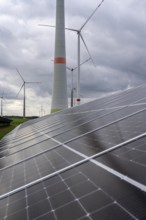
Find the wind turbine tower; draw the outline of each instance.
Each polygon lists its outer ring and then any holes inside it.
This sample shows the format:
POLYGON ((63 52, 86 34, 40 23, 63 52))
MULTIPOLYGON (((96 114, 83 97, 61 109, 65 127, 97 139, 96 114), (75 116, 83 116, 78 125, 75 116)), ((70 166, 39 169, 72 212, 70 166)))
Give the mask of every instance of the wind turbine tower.
POLYGON ((55 42, 55 49, 54 68, 54 74, 53 85, 52 98, 51 113, 64 109, 68 108, 67 88, 67 84, 66 67, 66 58, 65 39, 65 24, 64 5, 64 0, 57 0, 56 3, 56 23, 55 42))
POLYGON ((1 99, 1 118, 3 115, 3 96, 0 97, 1 99))

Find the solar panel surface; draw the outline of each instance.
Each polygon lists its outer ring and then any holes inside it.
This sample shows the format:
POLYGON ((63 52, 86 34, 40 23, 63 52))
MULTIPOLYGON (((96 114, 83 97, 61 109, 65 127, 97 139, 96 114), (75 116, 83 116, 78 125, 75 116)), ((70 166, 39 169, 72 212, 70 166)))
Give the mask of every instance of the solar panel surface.
POLYGON ((141 86, 136 88, 105 97, 77 107, 69 109, 25 123, 6 136, 0 143, 0 219, 5 220, 5 219, 16 220, 18 219, 25 220, 37 219, 42 220, 48 219, 53 220, 90 220, 94 219, 107 220, 123 220, 138 219, 142 220, 146 219, 146 179, 145 175, 146 169, 146 106, 146 86, 141 86))

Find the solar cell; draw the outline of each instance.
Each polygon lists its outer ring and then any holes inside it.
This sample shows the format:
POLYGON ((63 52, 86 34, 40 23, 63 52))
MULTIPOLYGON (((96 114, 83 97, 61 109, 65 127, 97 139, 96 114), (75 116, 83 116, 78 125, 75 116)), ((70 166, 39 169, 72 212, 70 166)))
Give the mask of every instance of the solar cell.
POLYGON ((119 220, 146 219, 146 179, 145 175, 146 169, 146 147, 145 143, 146 137, 146 104, 145 102, 146 86, 139 87, 105 97, 77 107, 69 109, 25 123, 6 136, 0 143, 0 219, 5 220, 21 219, 27 220, 36 219, 43 220, 47 219, 54 220, 92 220, 96 219, 109 220, 119 220))

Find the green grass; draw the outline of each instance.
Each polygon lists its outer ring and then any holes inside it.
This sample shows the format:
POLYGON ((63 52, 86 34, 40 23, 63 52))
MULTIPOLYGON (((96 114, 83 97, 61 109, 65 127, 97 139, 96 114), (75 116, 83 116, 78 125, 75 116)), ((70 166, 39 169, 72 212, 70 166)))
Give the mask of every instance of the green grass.
POLYGON ((9 118, 13 120, 10 124, 9 126, 0 127, 0 139, 1 139, 7 134, 19 125, 23 123, 24 122, 28 121, 28 119, 18 118, 9 118))

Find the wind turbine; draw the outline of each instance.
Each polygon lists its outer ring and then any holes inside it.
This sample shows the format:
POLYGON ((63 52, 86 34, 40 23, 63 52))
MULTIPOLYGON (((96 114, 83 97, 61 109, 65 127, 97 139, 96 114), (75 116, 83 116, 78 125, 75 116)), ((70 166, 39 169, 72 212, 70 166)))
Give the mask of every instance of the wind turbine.
MULTIPOLYGON (((77 57, 78 73, 77 88, 77 102, 79 106, 81 100, 80 99, 80 40, 82 40, 89 55, 91 57, 90 53, 83 37, 81 33, 81 32, 86 25, 93 16, 97 10, 102 4, 105 1, 103 0, 102 0, 95 9, 84 23, 80 28, 81 29, 66 28, 64 29, 76 32, 78 37, 78 42, 77 57)), ((54 27, 56 26, 48 25, 39 24, 39 26, 45 26, 54 27)))
MULTIPOLYGON (((77 33, 78 45, 78 53, 77 55, 78 59, 77 63, 78 67, 78 73, 77 88, 77 100, 76 100, 78 105, 79 105, 81 100, 80 97, 80 41, 82 40, 89 55, 91 57, 90 53, 83 37, 81 32, 85 26, 86 26, 89 21, 93 16, 97 10, 102 4, 105 1, 103 0, 102 0, 88 18, 80 28, 81 29, 76 29, 66 28, 69 30, 73 31, 77 33)), ((92 57, 91 59, 94 64, 92 57)))
POLYGON ((21 92, 22 88, 24 89, 24 92, 23 95, 24 93, 23 98, 23 118, 27 117, 26 116, 26 87, 25 89, 26 84, 39 83, 41 82, 26 82, 22 76, 17 68, 16 69, 17 72, 21 78, 23 82, 23 83, 17 95, 16 96, 17 98, 20 92, 21 92))
POLYGON ((3 102, 7 100, 4 98, 4 93, 3 91, 0 97, 1 101, 1 117, 3 117, 3 102))
MULTIPOLYGON (((66 66, 67 69, 71 71, 71 107, 73 107, 73 96, 75 88, 73 86, 73 75, 74 69, 75 71, 78 67, 78 66, 74 68, 69 68, 71 67, 66 66)), ((88 59, 81 63, 80 62, 80 66, 84 64, 90 60, 92 58, 88 58, 88 59)))
POLYGON ((3 115, 3 97, 4 99, 3 95, 3 93, 0 98, 1 98, 1 118, 3 115))

